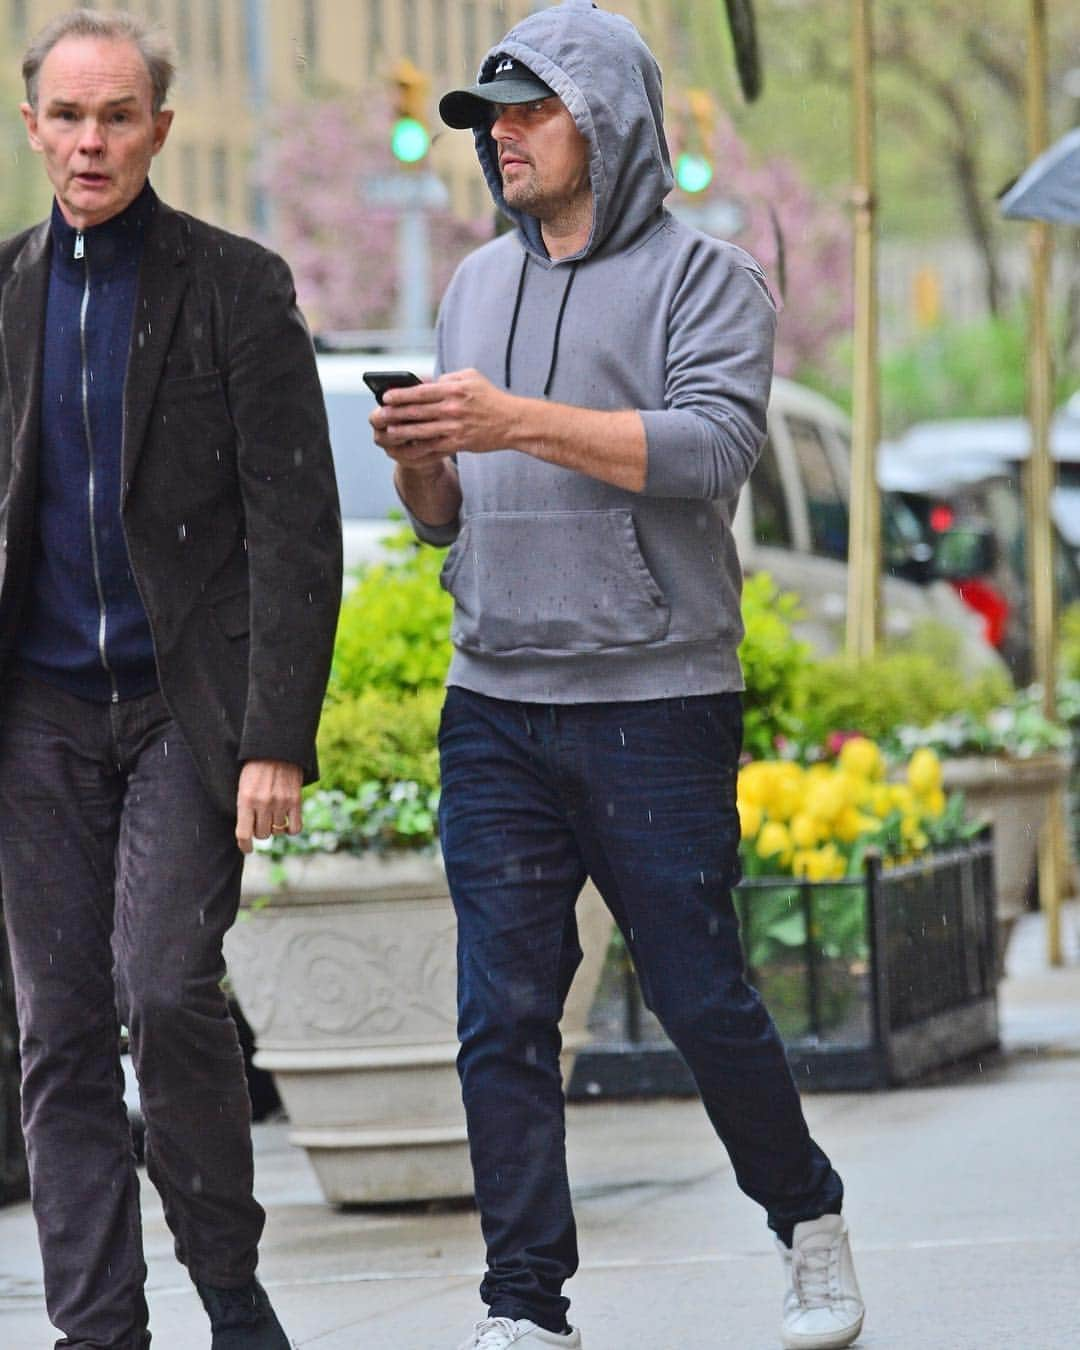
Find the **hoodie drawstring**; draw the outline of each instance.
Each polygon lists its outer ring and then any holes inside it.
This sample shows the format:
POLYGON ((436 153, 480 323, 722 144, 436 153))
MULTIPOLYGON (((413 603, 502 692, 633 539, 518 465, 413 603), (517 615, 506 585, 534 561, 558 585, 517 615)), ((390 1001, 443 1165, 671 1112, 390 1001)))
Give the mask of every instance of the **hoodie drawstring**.
MULTIPOLYGON (((563 320, 569 297, 579 264, 577 260, 571 265, 561 301, 554 332, 552 348, 548 372, 543 391, 544 398, 549 395, 553 382, 557 363, 563 320)), ((519 279, 513 314, 506 349, 504 369, 504 383, 508 391, 511 385, 511 366, 513 346, 525 287, 526 274, 529 263, 529 255, 525 252, 519 279)))

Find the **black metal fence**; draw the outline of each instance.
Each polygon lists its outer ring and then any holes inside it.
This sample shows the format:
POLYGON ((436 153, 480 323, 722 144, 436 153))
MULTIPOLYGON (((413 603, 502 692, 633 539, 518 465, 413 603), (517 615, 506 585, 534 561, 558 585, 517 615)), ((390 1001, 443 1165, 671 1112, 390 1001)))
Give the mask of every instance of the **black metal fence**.
MULTIPOLYGON (((833 883, 762 877, 741 883, 735 894, 750 980, 760 991, 784 1039, 790 1061, 803 1090, 861 1089, 905 1082, 997 1046, 997 938, 992 842, 989 830, 970 844, 887 869, 877 857, 868 857, 862 876, 833 883)), ((694 1094, 688 1069, 646 1007, 624 950, 616 944, 611 953, 592 1016, 593 1043, 579 1054, 569 1088, 570 1097, 694 1094)))

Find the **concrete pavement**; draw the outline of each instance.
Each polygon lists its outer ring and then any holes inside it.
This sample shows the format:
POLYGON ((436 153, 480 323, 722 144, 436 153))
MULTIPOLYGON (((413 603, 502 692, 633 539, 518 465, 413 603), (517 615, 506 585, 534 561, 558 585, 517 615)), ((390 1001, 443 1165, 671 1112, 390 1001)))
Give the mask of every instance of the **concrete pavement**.
MULTIPOLYGON (((811 1128, 846 1177, 848 1217, 868 1312, 862 1350, 1067 1350, 1080 1346, 1080 1300, 1074 1275, 1080 1264, 1080 1197, 1076 1122, 1080 1117, 1080 909, 1066 914, 1067 968, 1045 969, 1038 917, 1023 920, 1010 947, 1010 973, 1001 990, 1005 1054, 943 1084, 880 1093, 811 1095, 805 1101, 811 1128)), ((726 1158, 694 1101, 577 1104, 569 1111, 568 1132, 583 1268, 568 1289, 589 1350, 775 1350, 781 1289, 780 1267, 760 1214, 737 1190, 726 1158)), ((476 1297, 482 1248, 477 1219, 468 1209, 443 1206, 341 1213, 325 1206, 303 1154, 288 1145, 286 1125, 256 1126, 258 1189, 269 1215, 260 1272, 295 1343, 304 1350, 453 1350, 481 1311, 476 1297)), ((55 1337, 41 1308, 40 1269, 28 1205, 0 1209, 0 1346, 5 1350, 46 1350, 55 1337)), ((209 1341, 202 1309, 173 1256, 156 1195, 144 1184, 144 1211, 155 1348, 197 1350, 209 1341)))

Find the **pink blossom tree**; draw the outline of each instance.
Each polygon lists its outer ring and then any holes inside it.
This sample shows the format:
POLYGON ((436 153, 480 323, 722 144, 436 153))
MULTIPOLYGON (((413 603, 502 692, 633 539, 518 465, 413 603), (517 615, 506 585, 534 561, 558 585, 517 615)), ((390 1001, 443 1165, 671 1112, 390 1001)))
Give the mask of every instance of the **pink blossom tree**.
MULTIPOLYGON (((266 194, 270 213, 269 240, 288 260, 295 276, 299 301, 314 329, 377 329, 394 325, 398 290, 397 209, 374 203, 365 185, 374 176, 405 172, 390 152, 391 117, 389 107, 350 99, 300 101, 280 110, 255 173, 266 194)), ((455 218, 447 207, 429 214, 433 302, 441 295, 458 261, 493 232, 493 218, 467 224, 455 218)))
MULTIPOLYGON (((776 371, 789 376, 809 366, 822 367, 836 339, 848 331, 852 322, 851 227, 846 215, 835 203, 813 190, 793 159, 775 155, 756 164, 730 118, 720 112, 705 150, 716 171, 706 192, 692 196, 675 190, 672 205, 723 200, 733 203, 742 215, 742 226, 731 238, 755 257, 763 267, 780 310, 776 354, 776 371)), ((673 156, 682 148, 682 128, 691 121, 675 98, 670 132, 673 156)))

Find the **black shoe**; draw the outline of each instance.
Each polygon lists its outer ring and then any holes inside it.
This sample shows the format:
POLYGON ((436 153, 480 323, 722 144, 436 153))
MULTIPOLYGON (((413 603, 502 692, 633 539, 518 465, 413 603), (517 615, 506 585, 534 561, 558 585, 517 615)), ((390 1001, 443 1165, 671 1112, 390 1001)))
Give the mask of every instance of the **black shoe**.
POLYGON ((210 1319, 212 1335, 212 1350, 292 1350, 291 1342, 286 1336, 260 1283, 253 1277, 249 1283, 239 1288, 227 1289, 216 1288, 196 1282, 197 1291, 210 1319))

